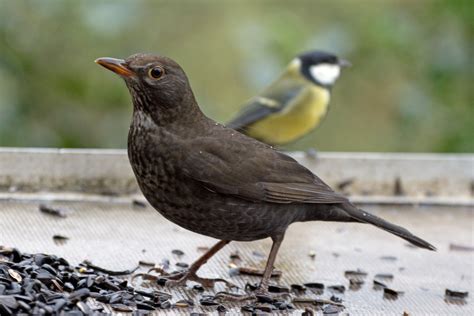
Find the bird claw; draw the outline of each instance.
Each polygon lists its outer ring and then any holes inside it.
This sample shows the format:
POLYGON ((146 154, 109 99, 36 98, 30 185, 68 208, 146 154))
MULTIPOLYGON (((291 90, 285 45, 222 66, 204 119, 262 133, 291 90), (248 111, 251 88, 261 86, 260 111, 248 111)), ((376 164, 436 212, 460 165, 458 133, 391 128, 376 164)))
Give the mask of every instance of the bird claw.
POLYGON ((213 297, 216 299, 222 302, 240 302, 250 300, 257 300, 257 298, 255 294, 239 294, 224 292, 219 292, 213 297))
POLYGON ((259 301, 263 303, 268 303, 280 299, 284 299, 292 297, 290 293, 271 293, 267 290, 261 289, 257 289, 256 291, 250 294, 240 294, 224 292, 220 292, 215 295, 215 298, 221 301, 240 302, 244 301, 253 300, 259 301))
POLYGON ((174 287, 178 286, 185 285, 188 280, 193 281, 200 284, 206 288, 213 288, 215 284, 220 282, 226 284, 226 286, 230 288, 237 287, 236 285, 224 279, 220 278, 202 278, 198 276, 195 272, 188 271, 185 271, 165 276, 166 280, 165 286, 170 287, 174 287))

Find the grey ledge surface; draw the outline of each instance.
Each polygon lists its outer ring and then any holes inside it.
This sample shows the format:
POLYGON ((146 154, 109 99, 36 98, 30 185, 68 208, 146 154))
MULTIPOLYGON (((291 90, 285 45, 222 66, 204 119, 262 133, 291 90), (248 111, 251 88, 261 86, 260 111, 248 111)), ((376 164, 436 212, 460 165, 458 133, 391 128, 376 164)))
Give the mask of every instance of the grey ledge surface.
MULTIPOLYGON (((319 153, 316 159, 301 152, 294 152, 289 154, 315 173, 335 189, 351 196, 354 201, 381 204, 409 204, 474 205, 474 154, 426 154, 382 153, 319 153)), ((41 197, 54 199, 57 192, 66 200, 77 199, 79 194, 82 198, 97 200, 105 196, 139 195, 138 188, 129 164, 125 150, 117 149, 65 149, 43 148, 0 148, 0 197, 30 199, 36 197, 35 193, 42 192, 41 197)))

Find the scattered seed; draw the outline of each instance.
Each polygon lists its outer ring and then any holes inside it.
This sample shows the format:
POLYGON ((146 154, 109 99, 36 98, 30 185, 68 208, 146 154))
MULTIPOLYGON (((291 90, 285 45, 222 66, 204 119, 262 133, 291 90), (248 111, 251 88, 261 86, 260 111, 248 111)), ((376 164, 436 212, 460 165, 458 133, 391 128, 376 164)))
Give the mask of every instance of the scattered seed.
POLYGON ((22 281, 22 277, 21 276, 19 272, 18 274, 18 271, 12 269, 8 269, 8 272, 11 277, 18 282, 21 282, 22 281))
POLYGON ((300 315, 303 316, 313 316, 315 315, 313 310, 309 308, 305 308, 305 311, 300 315))
POLYGON ((345 286, 343 285, 330 285, 332 286, 328 286, 327 289, 332 292, 335 292, 343 294, 345 291, 345 286))
POLYGON ((252 255, 259 258, 265 258, 265 256, 262 252, 255 250, 253 252, 252 250, 252 255))
POLYGON ((325 286, 321 283, 316 283, 313 282, 309 283, 304 283, 304 285, 308 288, 315 289, 319 289, 323 290, 325 286))
POLYGON ((253 305, 245 305, 241 307, 241 311, 244 312, 248 312, 253 313, 255 309, 253 305))
POLYGON ((380 259, 386 261, 396 261, 397 259, 397 257, 393 256, 381 256, 380 259))
POLYGON ((254 283, 256 284, 246 283, 245 288, 243 289, 247 290, 254 291, 258 288, 258 284, 254 283))
POLYGON ((374 279, 373 282, 373 289, 376 290, 381 290, 387 287, 388 286, 384 283, 374 279))
POLYGON ((458 244, 450 243, 449 246, 449 250, 452 251, 466 251, 470 252, 474 251, 474 247, 472 246, 458 244))
POLYGON ((206 306, 216 306, 221 304, 215 301, 214 302, 214 297, 203 297, 205 298, 201 298, 199 302, 200 302, 201 305, 206 306))
POLYGON ((64 245, 66 243, 69 238, 65 236, 59 235, 53 235, 53 240, 56 245, 64 245))
POLYGON ((268 287, 268 291, 272 293, 289 293, 290 291, 291 290, 287 287, 274 285, 269 285, 268 287))
POLYGON ((263 304, 259 305, 255 305, 254 307, 254 310, 259 310, 266 313, 271 313, 273 311, 274 307, 270 304, 263 304))
POLYGON ((238 251, 234 251, 236 252, 232 252, 230 255, 230 258, 231 260, 236 261, 241 260, 241 259, 240 255, 238 251))
POLYGON ((333 294, 330 298, 331 301, 338 303, 342 303, 342 298, 338 297, 334 295, 333 294))
POLYGON ((136 308, 139 310, 145 310, 152 311, 156 309, 154 306, 152 306, 145 302, 137 302, 136 304, 136 308))
POLYGON ((134 199, 133 201, 132 199, 132 206, 135 207, 142 208, 146 208, 147 206, 148 205, 144 202, 139 200, 134 199))
POLYGON ((39 209, 42 213, 57 217, 66 218, 67 216, 67 214, 65 210, 59 208, 48 206, 43 204, 39 204, 39 209))
POLYGON ((193 286, 193 289, 199 292, 204 292, 205 289, 203 288, 204 287, 198 284, 197 284, 193 286))
POLYGON ((302 292, 306 291, 306 287, 304 285, 296 284, 291 284, 291 289, 298 292, 302 292))
POLYGON ((393 274, 386 274, 380 273, 382 274, 377 274, 373 277, 376 279, 378 279, 388 281, 392 281, 394 277, 393 274))
POLYGON ((87 262, 83 263, 77 267, 72 266, 62 258, 45 254, 26 254, 14 249, 7 248, 0 246, 0 315, 14 315, 22 313, 33 314, 76 315, 88 315, 104 309, 98 305, 91 306, 86 302, 92 297, 98 302, 109 304, 112 303, 111 308, 116 312, 130 312, 135 309, 140 310, 139 314, 153 310, 157 307, 168 308, 170 295, 166 293, 157 291, 136 291, 126 280, 113 276, 113 274, 123 275, 125 271, 111 271, 98 267, 87 262), (3 268, 2 263, 6 261, 7 265, 3 268))
POLYGON ((194 305, 193 301, 189 300, 181 300, 177 301, 174 305, 177 307, 185 308, 186 307, 194 306, 194 305))
POLYGON ((173 254, 179 257, 183 256, 185 254, 182 250, 178 249, 174 249, 173 251, 172 249, 172 254, 173 254))
POLYGON ((362 286, 365 282, 364 280, 358 279, 349 279, 349 289, 353 291, 358 291, 362 286))
POLYGON ((189 264, 182 262, 177 262, 175 265, 178 267, 185 269, 189 267, 189 264))
POLYGON ((384 293, 384 297, 385 299, 394 300, 398 299, 398 296, 404 293, 391 289, 387 287, 386 287, 383 289, 384 293))
POLYGON ((468 292, 454 291, 455 290, 446 289, 445 292, 445 296, 448 296, 452 298, 457 298, 464 299, 468 297, 468 292))
POLYGON ((163 309, 167 309, 172 307, 170 306, 172 306, 170 301, 168 300, 166 300, 160 303, 160 307, 163 309))
POLYGON ((217 311, 220 313, 226 313, 227 311, 227 309, 224 305, 220 305, 217 307, 217 311))
POLYGON ((133 310, 132 308, 126 305, 122 304, 112 304, 111 306, 114 311, 123 312, 132 312, 133 310))
POLYGON ((368 273, 359 269, 355 270, 348 270, 344 272, 345 277, 350 279, 357 278, 365 278, 368 274, 368 273))
POLYGON ((323 306, 323 315, 337 315, 344 310, 344 307, 342 306, 330 304, 323 306))
POLYGON ((272 297, 268 295, 256 295, 257 301, 257 302, 262 303, 273 303, 274 301, 272 297))

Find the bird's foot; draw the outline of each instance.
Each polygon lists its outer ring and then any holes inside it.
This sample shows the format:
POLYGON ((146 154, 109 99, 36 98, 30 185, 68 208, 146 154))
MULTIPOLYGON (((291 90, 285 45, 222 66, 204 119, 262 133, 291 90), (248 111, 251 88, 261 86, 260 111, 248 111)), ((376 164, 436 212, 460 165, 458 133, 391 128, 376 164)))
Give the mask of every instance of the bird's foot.
POLYGON ((225 292, 218 292, 214 297, 214 299, 216 299, 221 302, 241 302, 251 300, 257 300, 257 298, 255 294, 240 294, 225 292))
POLYGON ((237 288, 237 286, 230 282, 224 279, 220 278, 202 278, 198 276, 195 271, 186 270, 188 271, 179 272, 172 274, 164 276, 166 280, 165 286, 169 287, 173 287, 185 285, 187 281, 193 281, 202 285, 203 287, 210 288, 214 287, 215 284, 220 282, 226 284, 226 286, 230 288, 234 287, 237 288))
POLYGON ((239 294, 224 292, 220 292, 215 295, 215 298, 221 300, 219 301, 224 301, 239 302, 251 300, 257 301, 261 303, 272 303, 279 300, 283 300, 291 297, 291 293, 271 293, 266 289, 259 288, 252 293, 248 294, 239 294))

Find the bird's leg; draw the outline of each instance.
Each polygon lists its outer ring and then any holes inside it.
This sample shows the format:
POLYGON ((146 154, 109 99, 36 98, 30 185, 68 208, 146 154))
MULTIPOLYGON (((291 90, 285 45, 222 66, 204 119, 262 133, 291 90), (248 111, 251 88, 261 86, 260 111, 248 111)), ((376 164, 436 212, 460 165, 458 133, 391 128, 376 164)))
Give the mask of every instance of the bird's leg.
POLYGON ((279 249, 284 238, 284 234, 280 234, 282 235, 277 235, 272 237, 273 242, 271 250, 267 260, 266 266, 264 272, 262 279, 258 288, 255 292, 256 295, 269 295, 268 288, 269 282, 272 272, 274 268, 274 263, 279 249))
MULTIPOLYGON (((267 261, 263 276, 259 286, 255 292, 250 295, 237 295, 229 293, 220 292, 215 296, 221 300, 232 301, 238 301, 253 300, 258 299, 258 296, 268 296, 272 297, 277 296, 269 293, 268 289, 269 281, 271 277, 272 272, 274 268, 274 263, 279 249, 284 238, 284 233, 272 237, 273 242, 271 250, 269 255, 267 261)), ((283 295, 288 296, 288 293, 283 295)))
POLYGON ((231 241, 225 240, 221 240, 216 244, 212 247, 191 265, 186 271, 180 272, 166 276, 165 277, 167 280, 165 284, 167 286, 171 286, 184 285, 188 280, 197 282, 198 283, 205 287, 213 287, 216 282, 222 282, 230 286, 234 287, 235 285, 223 279, 217 278, 216 279, 202 278, 196 274, 200 267, 203 265, 214 255, 221 249, 231 241))

